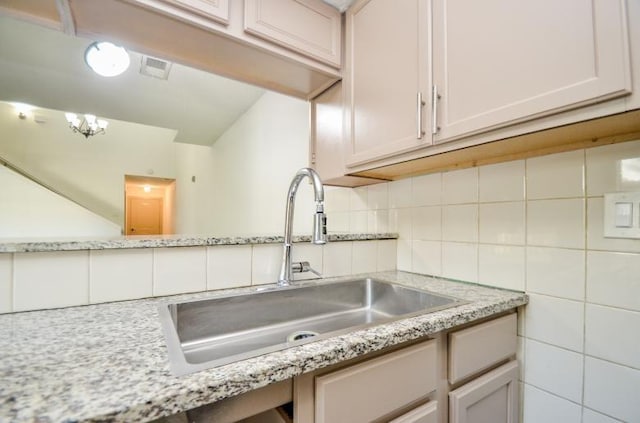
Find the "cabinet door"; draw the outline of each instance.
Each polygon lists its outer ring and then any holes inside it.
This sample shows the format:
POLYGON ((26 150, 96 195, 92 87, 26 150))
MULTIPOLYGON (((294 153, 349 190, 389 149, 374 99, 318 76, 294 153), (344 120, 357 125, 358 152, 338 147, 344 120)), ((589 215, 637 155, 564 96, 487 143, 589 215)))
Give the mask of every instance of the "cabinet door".
POLYGON ((325 185, 332 185, 352 187, 374 184, 382 182, 381 180, 351 176, 346 176, 346 169, 344 163, 343 99, 342 92, 342 82, 340 81, 333 86, 315 98, 311 102, 311 116, 310 159, 311 165, 319 174, 325 185))
POLYGON ((420 0, 389 1, 385 0, 363 0, 356 3, 346 12, 346 61, 345 84, 346 106, 350 115, 346 122, 348 135, 346 159, 348 165, 357 165, 421 147, 431 138, 425 117, 429 108, 428 53, 428 2, 420 0), (425 106, 418 105, 418 95, 423 95, 425 106))
POLYGON ((252 34, 266 39, 297 52, 322 61, 337 68, 341 67, 341 15, 339 11, 319 0, 245 0, 245 30, 252 34))
POLYGON ((191 22, 190 13, 225 24, 229 23, 229 0, 128 0, 145 5, 169 14, 186 20, 191 22))
POLYGON ((449 423, 518 423, 518 365, 517 361, 512 361, 472 381, 453 391, 449 395, 449 423))
POLYGON ((631 89, 628 35, 625 0, 485 0, 434 0, 433 36, 434 40, 434 83, 441 96, 437 108, 437 125, 440 129, 433 139, 436 143, 520 122, 628 94, 631 89))

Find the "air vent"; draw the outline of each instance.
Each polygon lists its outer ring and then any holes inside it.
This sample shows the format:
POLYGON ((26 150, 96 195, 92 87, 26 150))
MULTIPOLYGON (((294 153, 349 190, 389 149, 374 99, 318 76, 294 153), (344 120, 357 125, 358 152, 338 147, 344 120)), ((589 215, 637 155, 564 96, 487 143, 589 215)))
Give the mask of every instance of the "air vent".
POLYGON ((172 64, 173 63, 152 57, 143 55, 142 58, 140 72, 143 75, 165 80, 168 79, 169 72, 172 64))

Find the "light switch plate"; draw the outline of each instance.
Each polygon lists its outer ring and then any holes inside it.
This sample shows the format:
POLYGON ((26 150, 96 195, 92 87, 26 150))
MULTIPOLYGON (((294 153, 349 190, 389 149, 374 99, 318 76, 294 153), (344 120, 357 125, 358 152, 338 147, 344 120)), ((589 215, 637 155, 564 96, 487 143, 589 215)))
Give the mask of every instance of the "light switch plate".
POLYGON ((609 193, 604 195, 604 236, 610 238, 623 238, 640 239, 640 192, 622 192, 618 193, 609 193))

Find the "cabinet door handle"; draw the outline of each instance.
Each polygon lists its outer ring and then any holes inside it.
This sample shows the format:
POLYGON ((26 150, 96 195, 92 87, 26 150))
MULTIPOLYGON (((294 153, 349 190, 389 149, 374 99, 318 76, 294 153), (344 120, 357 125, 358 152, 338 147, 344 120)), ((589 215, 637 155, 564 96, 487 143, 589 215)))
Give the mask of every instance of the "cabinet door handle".
POLYGON ((417 140, 421 140, 425 134, 425 131, 423 130, 422 113, 422 108, 425 104, 422 97, 422 93, 418 91, 417 96, 417 112, 416 110, 417 116, 417 140))
POLYGON ((437 110, 438 100, 442 97, 438 94, 437 87, 438 86, 433 85, 432 88, 432 133, 433 135, 437 134, 440 128, 438 125, 437 116, 437 110))

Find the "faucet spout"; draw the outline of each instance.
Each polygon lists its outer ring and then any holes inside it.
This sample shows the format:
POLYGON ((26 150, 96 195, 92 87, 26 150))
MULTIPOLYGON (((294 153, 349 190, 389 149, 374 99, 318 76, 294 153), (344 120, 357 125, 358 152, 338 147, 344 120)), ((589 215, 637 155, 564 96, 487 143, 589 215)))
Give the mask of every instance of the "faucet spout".
POLYGON ((326 217, 324 213, 324 190, 322 182, 317 172, 310 168, 302 168, 296 174, 292 180, 288 192, 287 197, 282 264, 278 281, 278 286, 288 286, 292 278, 292 268, 291 255, 292 237, 293 219, 295 199, 298 188, 302 180, 307 177, 311 180, 313 187, 316 206, 311 243, 319 245, 325 244, 327 240, 326 231, 326 217))

